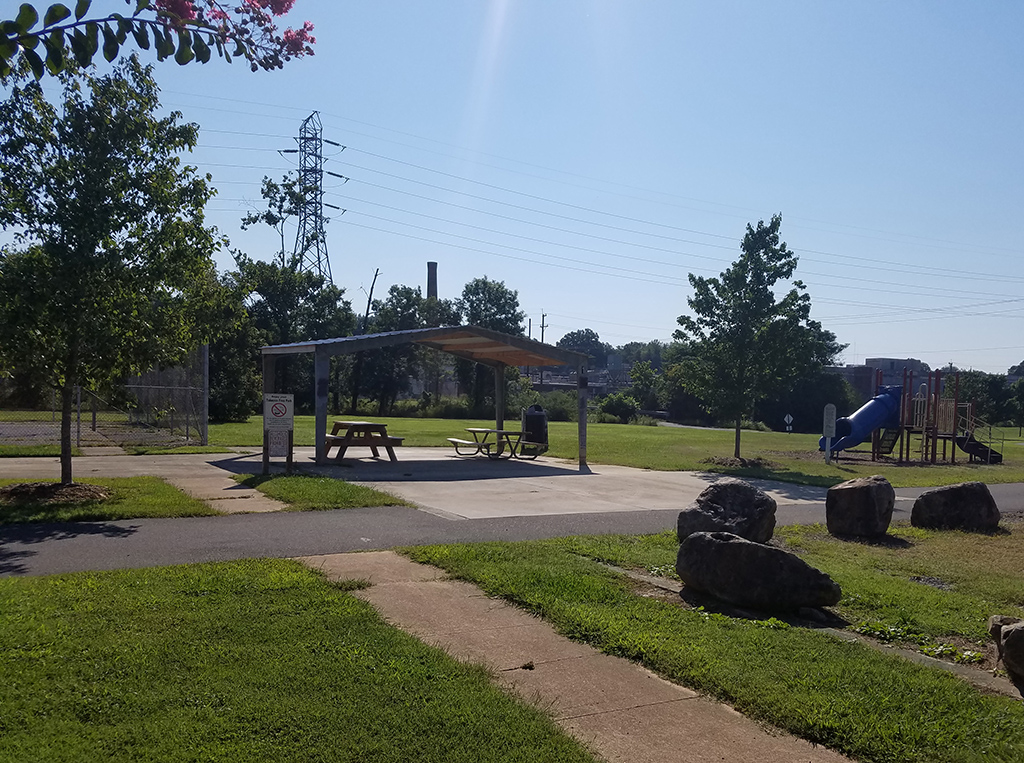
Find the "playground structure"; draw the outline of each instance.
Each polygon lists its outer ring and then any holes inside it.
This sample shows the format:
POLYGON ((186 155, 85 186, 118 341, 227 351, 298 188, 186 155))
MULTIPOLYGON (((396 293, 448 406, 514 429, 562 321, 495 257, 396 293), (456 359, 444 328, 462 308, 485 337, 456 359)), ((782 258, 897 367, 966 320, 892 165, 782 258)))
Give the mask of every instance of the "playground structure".
MULTIPOLYGON (((876 379, 877 394, 854 413, 836 421, 836 439, 830 444, 832 453, 850 449, 870 439, 872 461, 891 454, 898 447, 897 463, 948 461, 955 464, 958 448, 968 455, 969 461, 990 464, 1002 464, 1003 438, 990 424, 976 417, 974 403, 959 401, 959 374, 955 374, 952 398, 944 396, 942 371, 931 371, 914 392, 914 374, 904 369, 902 385, 885 386, 881 384, 882 374, 879 369, 876 379)), ((827 442, 822 438, 818 447, 824 451, 827 442)))

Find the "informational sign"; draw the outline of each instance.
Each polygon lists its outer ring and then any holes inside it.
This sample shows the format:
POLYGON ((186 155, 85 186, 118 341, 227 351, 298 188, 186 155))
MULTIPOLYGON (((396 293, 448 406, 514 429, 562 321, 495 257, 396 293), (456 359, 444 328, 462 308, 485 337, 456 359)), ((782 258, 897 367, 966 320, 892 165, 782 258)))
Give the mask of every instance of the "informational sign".
POLYGON ((792 432, 792 427, 793 419, 792 415, 787 413, 784 419, 785 425, 786 423, 786 428, 787 432, 792 432))
POLYGON ((292 394, 272 394, 264 394, 264 428, 271 432, 280 431, 285 432, 293 430, 294 402, 292 394))
POLYGON ((827 438, 835 438, 836 434, 836 406, 830 403, 824 406, 823 430, 822 434, 827 438))
POLYGON ((281 457, 286 457, 290 455, 289 444, 289 432, 281 429, 268 430, 268 444, 269 456, 274 458, 281 457))

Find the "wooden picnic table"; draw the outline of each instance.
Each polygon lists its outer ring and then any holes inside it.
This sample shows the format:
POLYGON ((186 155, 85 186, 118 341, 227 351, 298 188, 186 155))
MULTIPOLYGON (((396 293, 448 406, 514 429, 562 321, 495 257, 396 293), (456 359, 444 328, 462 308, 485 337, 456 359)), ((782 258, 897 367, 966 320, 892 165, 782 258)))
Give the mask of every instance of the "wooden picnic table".
POLYGON ((478 428, 470 427, 465 430, 473 435, 473 441, 456 438, 446 438, 455 446, 457 455, 472 456, 483 454, 492 459, 518 457, 520 449, 523 432, 519 430, 513 430, 478 428), (495 435, 493 442, 489 439, 491 435, 495 435), (463 448, 472 452, 463 453, 463 448))
POLYGON ((327 457, 331 448, 337 446, 338 450, 334 460, 341 461, 349 447, 369 447, 374 458, 379 458, 378 447, 384 448, 388 455, 391 462, 397 462, 397 458, 393 449, 395 445, 401 445, 404 438, 388 436, 387 424, 363 421, 345 421, 335 420, 330 434, 326 436, 326 444, 325 457, 327 457))

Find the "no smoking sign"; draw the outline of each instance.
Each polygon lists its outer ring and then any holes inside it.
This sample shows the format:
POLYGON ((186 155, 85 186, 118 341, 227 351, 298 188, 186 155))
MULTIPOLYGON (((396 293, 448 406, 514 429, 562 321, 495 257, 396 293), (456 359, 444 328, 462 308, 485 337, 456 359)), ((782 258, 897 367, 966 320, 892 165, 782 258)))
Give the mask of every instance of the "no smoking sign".
POLYGON ((269 431, 287 431, 293 429, 294 402, 292 394, 265 394, 264 399, 264 428, 269 431))

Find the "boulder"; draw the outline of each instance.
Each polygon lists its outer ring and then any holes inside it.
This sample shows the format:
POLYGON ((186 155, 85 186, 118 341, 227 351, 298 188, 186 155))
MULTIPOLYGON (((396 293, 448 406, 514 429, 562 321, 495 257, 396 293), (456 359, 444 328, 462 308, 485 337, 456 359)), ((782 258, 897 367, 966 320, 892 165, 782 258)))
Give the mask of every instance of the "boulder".
POLYGON ((968 482, 934 489, 921 494, 915 502, 911 513, 911 524, 916 527, 936 529, 953 529, 991 533, 997 529, 1000 519, 1000 513, 987 486, 981 482, 968 482))
POLYGON ((1012 682, 1024 693, 1024 622, 1018 618, 998 615, 989 618, 989 631, 996 643, 1000 658, 1012 682))
POLYGON ((739 479, 726 478, 715 482, 703 490, 692 504, 681 511, 677 520, 677 534, 680 544, 694 532, 728 532, 758 543, 764 543, 771 539, 775 524, 776 501, 762 490, 739 479))
POLYGON ((872 538, 885 535, 890 523, 895 502, 895 493, 887 479, 879 474, 868 477, 853 479, 834 486, 828 490, 826 500, 826 521, 828 532, 836 536, 852 536, 872 538))
POLYGON ((837 604, 841 597, 840 587, 827 575, 811 566, 795 555, 773 546, 753 542, 733 534, 722 532, 698 532, 688 536, 679 547, 676 570, 686 586, 737 606, 770 611, 796 611, 803 607, 819 607, 837 604))

